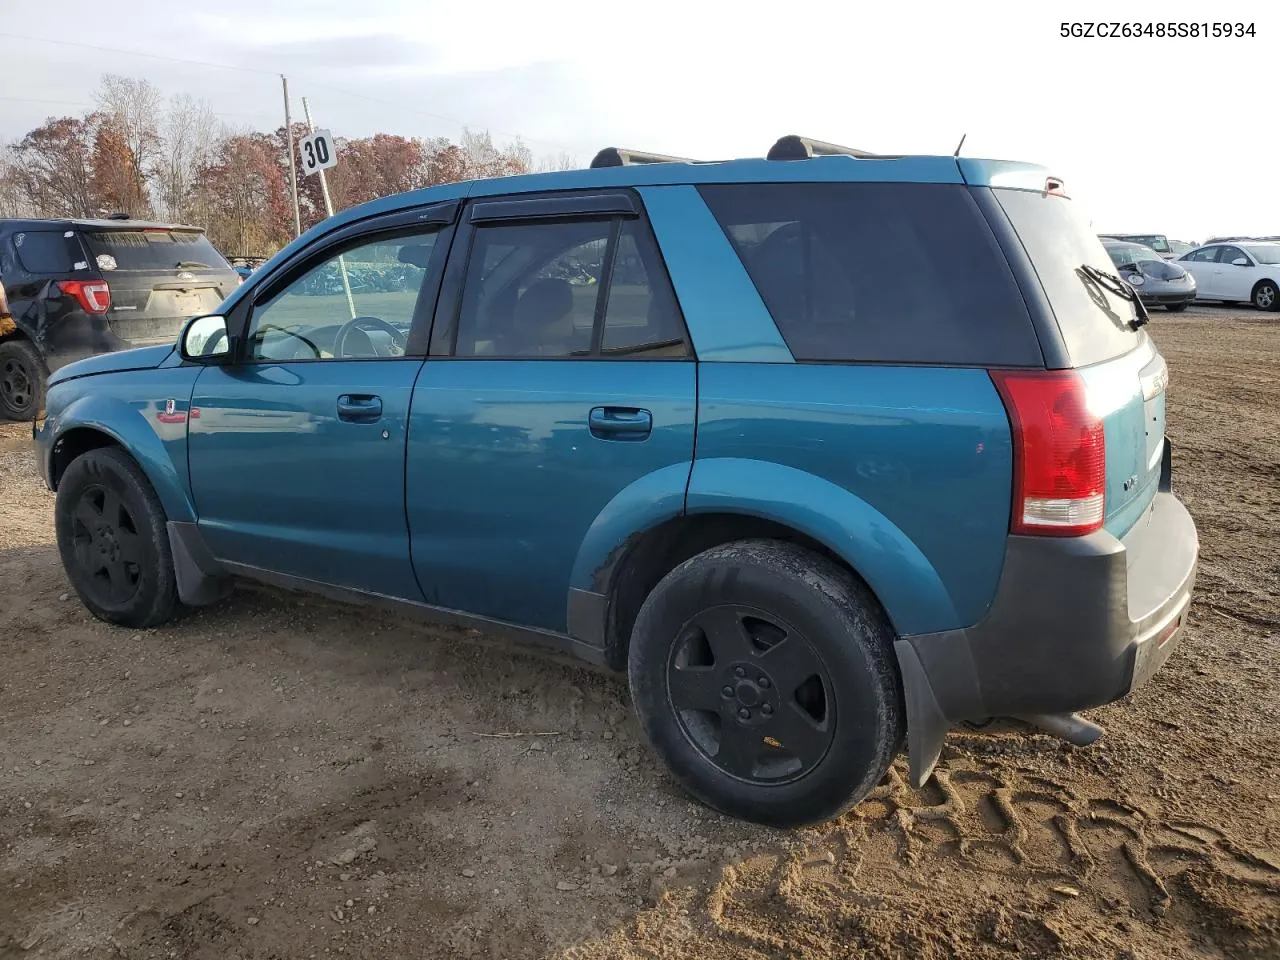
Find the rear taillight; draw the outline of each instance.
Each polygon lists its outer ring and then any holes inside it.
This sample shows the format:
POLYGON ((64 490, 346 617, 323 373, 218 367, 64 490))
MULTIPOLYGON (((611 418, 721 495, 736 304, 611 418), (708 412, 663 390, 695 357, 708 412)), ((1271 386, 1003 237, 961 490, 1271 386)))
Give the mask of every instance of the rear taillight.
POLYGON ((58 282, 58 287, 61 293, 74 297, 82 309, 91 314, 105 314, 111 305, 110 289, 106 282, 93 281, 67 280, 58 282))
POLYGON ((1076 536, 1099 530, 1104 520, 1106 465, 1104 431, 1101 419, 1090 410, 1085 384, 1078 374, 1071 371, 1024 372, 994 371, 990 373, 1005 405, 1011 423, 1013 443, 1013 507, 1010 530, 1014 534, 1076 536))

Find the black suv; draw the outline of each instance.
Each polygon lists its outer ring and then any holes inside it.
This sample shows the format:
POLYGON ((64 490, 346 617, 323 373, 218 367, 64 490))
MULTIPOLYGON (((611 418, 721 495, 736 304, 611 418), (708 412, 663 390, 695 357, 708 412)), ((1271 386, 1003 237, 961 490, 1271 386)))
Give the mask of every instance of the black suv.
POLYGON ((187 317, 214 311, 242 280, 199 228, 115 218, 104 220, 0 219, 0 275, 13 320, 0 320, 0 418, 30 420, 42 413, 47 375, 65 364, 96 354, 174 341, 187 317))

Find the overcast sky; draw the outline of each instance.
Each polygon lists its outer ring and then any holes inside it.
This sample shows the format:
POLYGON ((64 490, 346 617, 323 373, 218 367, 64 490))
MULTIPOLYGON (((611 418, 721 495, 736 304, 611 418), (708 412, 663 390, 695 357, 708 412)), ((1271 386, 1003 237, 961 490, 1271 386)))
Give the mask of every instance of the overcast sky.
MULTIPOLYGON (((195 5, 149 0, 0 0, 0 140, 15 139, 49 116, 83 111, 102 71, 148 77, 167 93, 185 92, 204 99, 230 125, 268 129, 282 124, 281 72, 289 74, 296 115, 307 95, 319 124, 348 137, 380 132, 456 138, 465 124, 503 138, 519 133, 537 154, 572 152, 584 164, 601 146, 618 145, 710 159, 761 155, 778 135, 794 133, 884 152, 951 153, 964 133, 966 155, 1039 161, 1053 167, 1102 230, 1164 233, 1192 241, 1220 232, 1279 233, 1280 71, 1276 69, 1280 6, 1275 0, 1236 0, 1217 15, 1256 24, 1257 36, 1238 39, 1063 39, 1060 20, 1104 20, 1117 16, 1120 4, 1004 4, 826 3, 798 0, 758 5, 700 0, 646 0, 642 3, 400 0, 231 0, 195 5), (68 41, 233 67, 228 69, 72 46, 68 41)), ((1167 1, 1128 16, 1193 22, 1211 18, 1209 2, 1167 1)))

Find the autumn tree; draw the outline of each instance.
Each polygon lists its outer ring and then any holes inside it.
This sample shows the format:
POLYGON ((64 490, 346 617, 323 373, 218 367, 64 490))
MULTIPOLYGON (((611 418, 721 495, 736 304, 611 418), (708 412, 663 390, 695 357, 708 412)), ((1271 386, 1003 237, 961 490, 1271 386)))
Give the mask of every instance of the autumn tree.
POLYGON ((123 197, 114 193, 112 198, 120 201, 124 210, 136 216, 149 215, 151 206, 148 191, 148 179, 161 157, 160 108, 163 99, 159 90, 147 80, 104 74, 95 98, 100 116, 99 126, 105 131, 104 158, 111 166, 96 173, 115 190, 123 192, 126 177, 133 182, 123 197))
POLYGON ((12 151, 10 174, 15 190, 21 201, 48 217, 84 217, 98 213, 92 188, 94 133, 92 122, 81 118, 63 117, 50 119, 25 135, 12 151))

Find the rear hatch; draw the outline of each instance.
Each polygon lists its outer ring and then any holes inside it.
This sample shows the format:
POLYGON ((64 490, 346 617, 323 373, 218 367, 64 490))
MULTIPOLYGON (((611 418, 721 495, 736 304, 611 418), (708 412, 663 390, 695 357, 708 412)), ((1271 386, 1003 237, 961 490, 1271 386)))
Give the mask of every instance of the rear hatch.
POLYGON ((1089 407, 1102 420, 1105 442, 1105 487, 1104 528, 1119 538, 1130 530, 1153 500, 1159 484, 1165 440, 1165 389, 1168 379, 1168 368, 1143 327, 1135 327, 1136 306, 1090 277, 1086 266, 1113 276, 1116 269, 1103 246, 1073 202, 1058 193, 1002 188, 992 191, 1012 223, 1034 267, 1061 332, 1071 364, 1085 382, 1089 407))
POLYGON ((242 282, 236 272, 211 244, 203 232, 191 228, 124 224, 120 227, 86 226, 81 231, 89 256, 109 285, 111 302, 107 317, 113 334, 136 345, 173 341, 187 318, 216 311, 220 304, 242 282))

